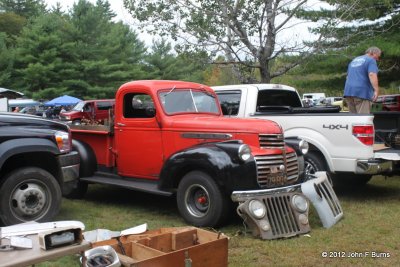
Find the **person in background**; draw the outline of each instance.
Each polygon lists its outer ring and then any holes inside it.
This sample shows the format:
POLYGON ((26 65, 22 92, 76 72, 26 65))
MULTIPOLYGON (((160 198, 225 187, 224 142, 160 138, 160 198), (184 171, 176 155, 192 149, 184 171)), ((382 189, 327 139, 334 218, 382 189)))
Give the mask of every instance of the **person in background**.
POLYGON ((344 92, 345 100, 351 113, 358 113, 369 114, 371 110, 372 102, 376 100, 379 94, 378 79, 378 71, 377 60, 379 60, 381 55, 381 50, 377 47, 371 47, 366 50, 365 55, 354 58, 348 65, 347 75, 344 92))
POLYGON ((20 110, 20 108, 18 107, 14 107, 16 108, 12 111, 18 113, 20 110))
POLYGON ((47 118, 51 119, 53 115, 52 108, 50 107, 48 107, 46 111, 44 113, 46 117, 47 118))

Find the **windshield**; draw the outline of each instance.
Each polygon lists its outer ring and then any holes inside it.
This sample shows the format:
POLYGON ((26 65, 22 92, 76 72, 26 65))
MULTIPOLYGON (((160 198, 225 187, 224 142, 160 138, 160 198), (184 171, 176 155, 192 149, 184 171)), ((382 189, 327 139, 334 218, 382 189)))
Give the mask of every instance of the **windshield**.
POLYGON ((160 100, 166 113, 170 114, 179 113, 214 113, 219 114, 219 109, 215 97, 211 94, 206 91, 195 90, 189 89, 177 89, 173 88, 168 91, 164 91, 159 93, 160 100))
POLYGON ((75 111, 80 111, 82 110, 85 103, 86 102, 81 101, 83 102, 78 102, 73 108, 72 110, 75 111))

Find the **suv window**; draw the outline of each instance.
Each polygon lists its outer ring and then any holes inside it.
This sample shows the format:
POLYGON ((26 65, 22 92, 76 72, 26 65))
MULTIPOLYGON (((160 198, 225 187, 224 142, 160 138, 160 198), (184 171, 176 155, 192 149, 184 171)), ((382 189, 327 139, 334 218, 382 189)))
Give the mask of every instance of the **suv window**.
POLYGON ((112 108, 113 106, 113 102, 111 101, 100 101, 96 103, 97 105, 97 109, 100 110, 108 110, 112 108))

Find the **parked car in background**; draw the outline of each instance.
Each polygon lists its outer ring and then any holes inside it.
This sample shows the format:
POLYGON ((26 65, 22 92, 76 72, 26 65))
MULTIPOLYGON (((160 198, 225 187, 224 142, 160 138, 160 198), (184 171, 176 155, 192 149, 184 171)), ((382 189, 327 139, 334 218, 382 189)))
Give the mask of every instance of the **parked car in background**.
POLYGON ((325 104, 328 105, 333 105, 334 102, 341 101, 343 100, 343 97, 327 97, 325 100, 325 104))
POLYGON ((305 104, 307 106, 314 106, 319 105, 324 101, 326 97, 325 93, 307 93, 303 94, 302 100, 304 105, 305 104))
POLYGON ((43 106, 28 106, 23 108, 18 112, 25 114, 27 114, 39 116, 43 116, 43 111, 44 113, 45 109, 43 106))
POLYGON ((81 124, 82 120, 97 121, 103 121, 109 117, 109 111, 113 106, 116 100, 112 99, 103 99, 101 100, 92 100, 82 101, 78 103, 69 111, 65 112, 61 112, 59 115, 60 120, 77 125, 81 124))
POLYGON ((379 96, 373 105, 374 107, 375 105, 375 110, 379 109, 383 111, 400 111, 400 94, 394 94, 392 95, 383 95, 379 96))

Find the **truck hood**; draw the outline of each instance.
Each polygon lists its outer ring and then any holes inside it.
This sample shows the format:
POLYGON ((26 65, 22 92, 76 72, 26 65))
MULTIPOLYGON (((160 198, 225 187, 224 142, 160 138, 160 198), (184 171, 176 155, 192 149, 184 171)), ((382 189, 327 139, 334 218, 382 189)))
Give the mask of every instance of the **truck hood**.
POLYGON ((57 122, 51 120, 43 119, 37 116, 14 113, 7 112, 3 113, 0 112, 0 131, 3 139, 7 139, 7 136, 10 136, 14 138, 19 137, 36 137, 53 136, 53 132, 57 131, 61 131, 68 132, 69 130, 68 126, 64 124, 57 122))
POLYGON ((190 114, 191 115, 185 115, 173 116, 171 120, 167 120, 165 125, 162 126, 166 131, 169 127, 174 130, 193 131, 219 132, 228 133, 230 132, 235 133, 249 133, 278 134, 282 133, 282 129, 278 124, 274 122, 269 120, 259 119, 248 119, 234 118, 219 116, 202 116, 190 114))

